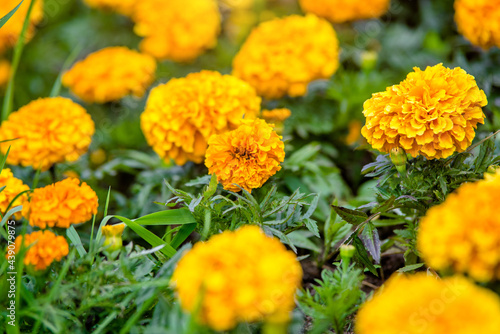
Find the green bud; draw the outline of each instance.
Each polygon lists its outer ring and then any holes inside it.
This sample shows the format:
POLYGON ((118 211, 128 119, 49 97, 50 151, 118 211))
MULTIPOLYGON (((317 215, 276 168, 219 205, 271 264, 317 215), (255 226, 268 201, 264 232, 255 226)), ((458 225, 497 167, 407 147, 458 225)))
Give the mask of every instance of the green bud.
POLYGON ((378 53, 374 51, 363 51, 361 54, 361 69, 369 71, 374 69, 377 63, 378 59, 378 53))
POLYGON ((500 166, 496 165, 490 165, 487 170, 486 172, 490 174, 495 174, 499 172, 500 172, 500 166))
POLYGON ((396 147, 391 150, 390 155, 391 160, 396 167, 401 176, 406 176, 406 171, 407 155, 403 148, 397 147, 396 147))
POLYGON ((342 261, 349 263, 351 259, 354 255, 356 250, 354 246, 352 245, 342 245, 340 248, 340 254, 342 261))

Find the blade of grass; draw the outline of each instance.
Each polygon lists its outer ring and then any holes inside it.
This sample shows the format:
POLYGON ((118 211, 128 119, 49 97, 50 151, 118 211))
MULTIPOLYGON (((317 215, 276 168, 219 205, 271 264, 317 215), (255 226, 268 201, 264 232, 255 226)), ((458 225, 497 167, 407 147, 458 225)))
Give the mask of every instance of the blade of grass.
POLYGON ((193 223, 194 224, 189 224, 183 225, 174 238, 170 244, 170 246, 176 249, 182 244, 196 228, 197 224, 193 223))
POLYGON ((10 145, 5 155, 4 156, 2 161, 0 165, 0 173, 2 169, 3 170, 6 163, 7 158, 9 154, 11 146, 10 145))
POLYGON ((0 28, 10 19, 19 8, 23 2, 22 0, 18 5, 3 17, 0 20, 0 28))
POLYGON ((66 233, 68 237, 73 244, 76 248, 80 256, 80 257, 84 257, 87 253, 83 246, 81 239, 78 233, 75 229, 73 225, 72 225, 67 229, 66 233))
POLYGON ((190 211, 186 208, 182 208, 180 209, 175 209, 157 212, 144 216, 134 220, 137 223, 141 225, 181 225, 186 224, 197 223, 190 211))
POLYGON ((55 97, 60 95, 60 92, 62 84, 62 78, 63 74, 76 59, 80 53, 83 49, 83 43, 78 44, 67 58, 64 63, 51 91, 50 96, 51 97, 55 97))

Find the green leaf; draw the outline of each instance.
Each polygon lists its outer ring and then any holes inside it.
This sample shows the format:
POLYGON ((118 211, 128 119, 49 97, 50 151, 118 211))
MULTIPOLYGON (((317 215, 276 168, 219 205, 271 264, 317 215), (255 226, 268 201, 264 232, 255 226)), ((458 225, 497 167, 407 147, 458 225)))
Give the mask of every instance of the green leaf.
POLYGON ((189 236, 196 228, 197 224, 195 223, 191 223, 193 224, 186 224, 182 226, 180 230, 179 230, 170 244, 174 249, 177 249, 189 236))
POLYGON ((0 28, 4 26, 7 21, 11 18, 21 5, 23 2, 22 0, 19 4, 6 15, 0 19, 0 28))
POLYGON ((64 63, 51 91, 50 96, 51 97, 56 97, 60 95, 60 92, 62 84, 62 77, 64 72, 76 59, 83 48, 83 43, 80 43, 72 52, 68 57, 64 63))
POLYGON ((72 243, 76 248, 80 256, 80 257, 84 257, 87 253, 83 246, 81 239, 74 227, 72 224, 66 231, 66 233, 68 237, 72 243))
POLYGON ((215 191, 216 193, 218 183, 216 174, 213 174, 211 177, 210 182, 206 190, 203 195, 203 198, 206 200, 215 194, 215 191))
POLYGON ((162 211, 150 214, 147 215, 134 220, 137 223, 141 225, 146 225, 150 226, 155 225, 182 225, 186 224, 197 223, 190 211, 186 208, 182 208, 180 209, 175 209, 162 211))
POLYGON ((368 218, 367 214, 361 211, 348 209, 346 208, 333 205, 331 205, 337 214, 343 219, 349 223, 353 224, 354 225, 358 225, 366 221, 368 218))
POLYGON ((424 263, 416 263, 418 264, 409 265, 402 268, 396 271, 401 273, 413 271, 424 266, 424 263))
POLYGON ((1 163, 0 164, 0 173, 3 170, 6 163, 7 158, 10 151, 11 146, 8 147, 10 148, 8 148, 6 153, 3 158, 1 163))
POLYGON ((310 231, 300 230, 298 231, 294 231, 286 235, 289 239, 295 246, 299 248, 306 249, 319 253, 322 249, 309 239, 311 235, 310 231))
POLYGON ((378 277, 378 274, 376 269, 370 260, 367 252, 361 240, 357 235, 353 239, 354 246, 356 247, 356 253, 357 257, 366 268, 374 275, 378 277))
POLYGON ((379 236, 377 229, 373 224, 374 223, 368 222, 365 226, 360 236, 359 237, 362 241, 368 251, 372 256, 376 264, 380 264, 381 254, 381 244, 379 236))

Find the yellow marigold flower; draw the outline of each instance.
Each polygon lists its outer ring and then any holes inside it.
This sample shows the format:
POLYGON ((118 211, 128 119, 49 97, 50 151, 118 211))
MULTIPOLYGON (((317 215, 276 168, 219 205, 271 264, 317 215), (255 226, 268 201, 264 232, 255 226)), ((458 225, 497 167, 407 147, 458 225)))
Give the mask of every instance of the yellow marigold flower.
POLYGON ((332 22, 337 23, 341 23, 349 21, 374 18, 377 18, 383 15, 389 8, 390 4, 390 0, 376 0, 364 1, 342 0, 299 0, 300 4, 304 12, 308 12, 327 19, 332 22))
POLYGON ((400 84, 389 87, 383 92, 373 94, 372 98, 365 102, 363 113, 366 118, 366 123, 362 130, 362 134, 373 148, 385 153, 389 152, 396 147, 402 147, 408 153, 415 157, 420 154, 429 159, 445 158, 456 152, 462 152, 470 145, 475 135, 475 129, 478 123, 483 124, 485 116, 481 108, 487 105, 487 100, 483 91, 479 89, 473 76, 469 75, 461 68, 449 69, 439 64, 432 67, 427 67, 424 72, 417 67, 400 84))
POLYGON ((69 248, 68 244, 65 238, 61 236, 57 236, 52 232, 47 230, 45 231, 37 231, 30 234, 26 234, 24 237, 18 236, 15 241, 15 252, 17 253, 21 248, 22 244, 24 240, 24 247, 32 246, 27 251, 24 258, 24 264, 28 266, 33 266, 35 270, 45 270, 53 261, 61 261, 62 258, 68 254, 69 248))
POLYGON ((108 248, 110 252, 118 250, 122 247, 122 235, 126 224, 121 223, 123 224, 107 225, 102 227, 102 233, 105 239, 103 246, 108 248))
POLYGON ((195 312, 200 305, 199 321, 219 331, 232 329, 238 322, 251 322, 264 320, 271 322, 286 322, 289 318, 289 313, 294 307, 294 294, 301 283, 302 273, 301 267, 294 254, 276 239, 268 237, 256 226, 245 226, 235 232, 227 231, 213 237, 207 242, 199 242, 181 258, 172 276, 172 280, 183 308, 189 312, 195 312))
POLYGON ((225 132, 236 128, 241 122, 242 118, 254 118, 259 114, 261 100, 250 85, 232 76, 210 71, 203 71, 198 73, 191 73, 186 78, 172 79, 167 83, 156 87, 152 90, 148 99, 145 112, 141 115, 141 127, 149 145, 153 147, 156 153, 165 160, 172 159, 180 166, 189 161, 200 163, 204 160, 208 139, 211 135, 225 132))
POLYGON ((41 228, 52 227, 69 228, 71 224, 77 224, 89 221, 97 212, 98 206, 98 198, 95 192, 86 183, 74 178, 68 178, 42 188, 35 189, 32 194, 29 202, 23 208, 22 212, 32 226, 37 226, 41 228))
POLYGON ((283 122, 291 116, 291 112, 289 109, 285 108, 278 108, 280 109, 266 110, 262 110, 262 112, 261 117, 265 120, 270 123, 283 122))
MULTIPOLYGON (((0 193, 0 213, 5 214, 9 205, 16 196, 21 193, 30 189, 27 185, 23 184, 22 180, 16 178, 13 174, 10 169, 6 168, 1 171, 0 176, 0 187, 6 186, 0 193)), ((27 194, 23 194, 16 199, 11 207, 17 207, 15 206, 23 205, 27 198, 27 194)), ((19 212, 14 215, 17 220, 21 219, 21 213, 19 212)))
POLYGON ((6 60, 0 59, 0 87, 2 87, 6 86, 9 80, 11 71, 11 67, 10 63, 6 60))
POLYGON ((455 20, 459 32, 468 40, 473 44, 484 49, 488 49, 494 46, 500 47, 500 26, 496 23, 500 21, 500 1, 496 0, 455 0, 454 6, 455 8, 455 20))
POLYGON ((450 277, 442 280, 429 276, 424 273, 413 275, 394 275, 387 282, 375 295, 372 299, 365 303, 358 312, 355 324, 355 334, 443 334, 447 333, 460 334, 469 334, 473 333, 490 334, 500 333, 500 298, 494 292, 478 286, 461 276, 450 277))
POLYGON ((98 9, 114 11, 123 15, 130 16, 133 14, 136 3, 138 3, 138 0, 83 0, 89 7, 98 9))
POLYGON ((144 38, 140 45, 142 51, 162 60, 167 59, 182 62, 192 61, 208 49, 212 48, 216 45, 221 23, 221 19, 216 0, 144 0, 137 2, 133 15, 133 19, 136 24, 134 30, 136 34, 144 38))
POLYGON ((5 154, 9 146, 12 146, 7 160, 8 164, 27 166, 31 166, 35 169, 41 168, 43 172, 56 163, 76 161, 80 156, 86 152, 91 142, 91 138, 95 131, 94 123, 86 110, 79 105, 66 98, 57 97, 55 98, 43 98, 31 102, 17 111, 10 114, 7 120, 2 123, 0 129, 0 141, 13 139, 17 140, 0 144, 0 151, 5 154))
POLYGON ((244 120, 242 124, 235 130, 221 134, 212 136, 209 140, 205 164, 208 168, 210 174, 215 174, 219 182, 221 182, 225 189, 237 192, 241 190, 236 184, 250 192, 253 189, 261 187, 269 178, 281 169, 280 163, 284 161, 285 153, 284 148, 284 144, 280 139, 282 138, 264 120, 258 119, 253 120, 244 120))
MULTIPOLYGON (((6 49, 13 47, 16 43, 21 33, 23 25, 30 3, 30 1, 24 1, 18 9, 9 20, 4 24, 0 30, 0 54, 4 53, 6 49)), ((43 17, 43 0, 36 0, 31 13, 30 20, 25 39, 27 41, 32 37, 35 31, 35 25, 42 21, 43 17)), ((0 3, 0 19, 6 15, 18 5, 20 1, 14 0, 2 0, 0 3)))
POLYGON ((338 42, 335 31, 328 22, 313 15, 301 16, 293 15, 283 18, 275 19, 262 23, 252 31, 250 35, 233 61, 233 75, 243 79, 256 88, 258 94, 269 99, 280 98, 287 94, 291 96, 301 96, 306 94, 308 84, 315 79, 329 78, 336 71, 339 65, 339 51, 338 42))
POLYGON ((148 55, 143 54, 125 47, 109 47, 90 54, 86 59, 76 63, 71 69, 64 74, 62 81, 64 85, 70 88, 72 92, 83 100, 90 103, 104 103, 121 99, 127 95, 131 94, 137 97, 142 97, 147 89, 154 81, 156 69, 156 62, 154 58, 148 55))
POLYGON ((487 179, 477 182, 464 184, 454 193, 449 195, 443 203, 430 209, 421 221, 417 240, 419 249, 424 259, 428 265, 437 270, 442 270, 450 268, 459 273, 466 273, 473 278, 479 281, 487 281, 500 278, 500 216, 498 212, 500 200, 500 174, 486 175, 487 179))

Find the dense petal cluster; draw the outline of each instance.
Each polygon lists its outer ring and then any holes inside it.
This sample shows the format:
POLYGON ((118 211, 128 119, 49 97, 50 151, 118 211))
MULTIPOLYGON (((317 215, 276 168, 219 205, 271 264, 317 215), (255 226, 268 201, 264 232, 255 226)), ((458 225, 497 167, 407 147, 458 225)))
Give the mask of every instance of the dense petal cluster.
POLYGON ((315 79, 329 78, 337 69, 339 64, 339 51, 338 42, 335 31, 328 22, 313 15, 301 16, 293 15, 284 18, 276 19, 262 23, 252 31, 250 35, 233 61, 233 75, 243 79, 251 84, 257 90, 258 94, 269 99, 281 98, 285 95, 298 96, 306 94, 308 84, 315 79))
POLYGON ((484 334, 493 334, 500 333, 500 299, 494 292, 477 286, 469 280, 459 276, 450 277, 442 280, 429 276, 424 273, 420 273, 412 276, 397 275, 390 278, 384 286, 376 293, 374 297, 363 305, 357 315, 355 330, 356 334, 442 334, 446 333, 461 334, 479 333, 484 334))
POLYGON ((300 4, 304 12, 311 13, 321 17, 323 17, 334 23, 340 23, 349 21, 373 18, 377 18, 383 15, 389 8, 390 4, 390 0, 371 0, 367 1, 339 0, 299 0, 300 4))
POLYGON ((156 69, 156 62, 154 58, 148 55, 143 54, 125 47, 109 47, 90 54, 86 59, 76 63, 71 69, 64 74, 62 81, 64 85, 70 88, 72 92, 83 100, 90 103, 104 103, 120 99, 130 94, 138 97, 142 97, 147 89, 154 81, 156 69))
POLYGON ((468 40, 473 44, 484 49, 488 49, 494 46, 500 47, 500 26, 498 23, 500 20, 500 1, 496 0, 455 0, 455 20, 459 32, 468 40))
MULTIPOLYGON (((2 54, 5 50, 14 46, 20 36, 25 18, 31 1, 24 1, 21 5, 8 21, 4 24, 0 30, 0 54, 2 54)), ((29 24, 25 38, 28 40, 32 37, 35 31, 35 27, 43 18, 43 0, 35 0, 35 2, 31 14, 29 24)), ((0 19, 6 15, 18 5, 20 1, 16 0, 2 0, 0 3, 0 19)))
POLYGON ((268 237, 257 226, 245 226, 235 232, 227 231, 213 237, 206 243, 199 242, 181 258, 172 276, 172 280, 183 308, 193 313, 201 300, 200 321, 216 330, 229 330, 239 322, 252 322, 264 319, 274 322, 286 322, 294 305, 294 295, 301 282, 302 274, 301 267, 294 254, 286 249, 277 239, 268 237))
POLYGON ((95 130, 94 123, 86 110, 79 105, 66 98, 57 97, 55 98, 43 98, 31 102, 17 111, 10 114, 7 120, 2 123, 0 129, 0 141, 16 139, 16 140, 0 144, 0 150, 4 155, 8 148, 12 146, 7 160, 8 164, 27 166, 31 166, 36 169, 48 170, 54 163, 75 161, 86 152, 91 142, 91 138, 95 130))
POLYGON ((127 16, 131 16, 133 14, 136 3, 138 3, 138 0, 83 0, 89 7, 99 9, 114 11, 127 16))
POLYGON ((250 85, 239 79, 232 76, 210 71, 204 71, 197 73, 191 73, 186 78, 172 79, 167 83, 154 88, 151 92, 147 102, 146 109, 141 116, 141 127, 148 142, 159 156, 166 160, 173 159, 177 164, 182 165, 188 161, 199 163, 203 161, 207 147, 207 142, 211 135, 225 132, 236 128, 241 122, 242 118, 255 118, 259 113, 261 100, 250 85))
POLYGON ((219 182, 221 182, 225 189, 237 192, 241 190, 236 184, 250 192, 253 189, 261 187, 269 178, 281 169, 280 163, 284 161, 285 153, 284 148, 284 144, 281 139, 271 126, 261 119, 244 120, 242 124, 235 130, 212 136, 209 140, 205 163, 209 170, 209 174, 215 174, 219 182))
POLYGON ((136 24, 134 30, 136 34, 144 38, 140 45, 142 51, 162 60, 167 59, 182 62, 192 61, 205 51, 216 45, 221 23, 221 19, 216 0, 145 0, 138 1, 133 14, 133 19, 136 24))
POLYGON ((6 60, 0 59, 0 87, 2 87, 6 86, 10 77, 11 69, 11 64, 6 60))
POLYGON ((479 281, 488 281, 494 279, 500 279, 500 217, 499 213, 500 193, 500 173, 496 175, 474 183, 465 183, 454 193, 449 195, 443 203, 430 209, 421 221, 417 239, 419 249, 424 259, 428 265, 437 270, 444 270, 450 268, 459 273, 465 273, 479 281))
POLYGON ((438 64, 423 71, 416 67, 401 84, 386 88, 386 91, 373 94, 372 98, 365 102, 363 113, 366 118, 366 123, 362 130, 362 134, 373 148, 385 153, 390 152, 392 148, 400 147, 413 156, 422 155, 429 159, 440 158, 445 158, 456 152, 462 152, 470 145, 475 135, 475 129, 478 123, 484 123, 484 114, 482 109, 487 103, 485 93, 479 89, 473 76, 468 74, 461 68, 450 69, 438 64))
MULTIPOLYGON (((0 187, 6 187, 0 191, 0 213, 5 214, 7 209, 9 205, 14 199, 17 195, 25 191, 29 190, 29 187, 22 182, 22 180, 16 178, 10 169, 6 168, 1 171, 0 176, 0 187)), ((16 199, 13 203, 11 207, 15 207, 21 205, 23 205, 27 198, 27 194, 23 194, 16 199)), ((21 213, 19 212, 15 214, 16 219, 21 219, 21 213)))
POLYGON ((266 110, 262 110, 261 117, 265 120, 270 123, 281 122, 283 122, 291 116, 291 112, 289 109, 285 108, 278 108, 280 109, 266 110))
POLYGON ((74 178, 68 178, 42 188, 35 189, 31 195, 30 201, 23 208, 22 212, 32 226, 37 226, 41 228, 52 227, 69 228, 71 224, 77 224, 85 222, 89 220, 97 213, 98 205, 98 198, 95 192, 86 183, 74 178))
POLYGON ((69 248, 68 244, 65 238, 61 236, 57 236, 52 232, 47 230, 45 231, 38 231, 22 236, 18 236, 15 241, 15 252, 18 253, 24 240, 24 247, 32 245, 25 254, 24 260, 24 264, 28 266, 33 266, 35 270, 45 270, 53 261, 59 261, 68 254, 69 248))

